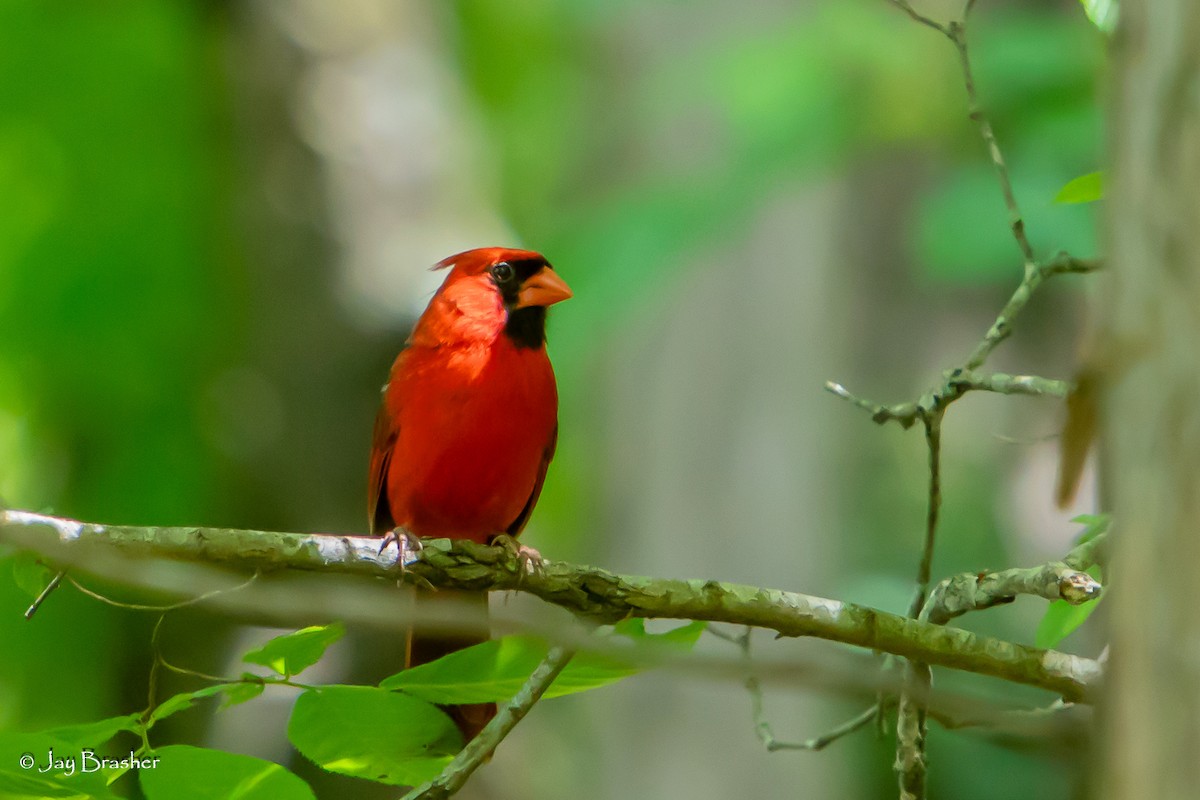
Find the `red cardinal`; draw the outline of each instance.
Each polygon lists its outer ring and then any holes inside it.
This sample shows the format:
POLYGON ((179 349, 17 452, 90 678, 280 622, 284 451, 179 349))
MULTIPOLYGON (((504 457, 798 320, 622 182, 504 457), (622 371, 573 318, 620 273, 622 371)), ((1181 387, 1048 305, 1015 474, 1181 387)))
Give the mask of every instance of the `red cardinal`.
MULTIPOLYGON (((451 256, 434 267, 451 270, 415 326, 407 345, 394 362, 375 426, 370 463, 368 506, 371 534, 403 533, 423 538, 444 537, 490 543, 503 533, 515 538, 526 525, 539 496, 555 448, 557 431, 557 390, 544 339, 547 307, 573 295, 543 256, 533 251, 484 247, 451 256)), ((479 610, 454 634, 409 629, 407 668, 488 638, 486 593, 440 592, 436 595, 474 604, 479 610)), ((468 741, 497 713, 494 703, 446 707, 468 741)), ((422 600, 432 593, 417 592, 422 600)))

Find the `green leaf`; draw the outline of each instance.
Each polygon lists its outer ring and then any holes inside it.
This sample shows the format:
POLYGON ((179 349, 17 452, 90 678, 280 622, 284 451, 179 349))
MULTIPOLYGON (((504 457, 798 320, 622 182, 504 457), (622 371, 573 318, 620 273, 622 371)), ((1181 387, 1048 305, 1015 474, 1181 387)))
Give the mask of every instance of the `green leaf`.
MULTIPOLYGON (((1076 606, 1061 600, 1055 600, 1050 603, 1037 629, 1035 636, 1035 646, 1044 649, 1055 647, 1086 620, 1094 611, 1103 596, 1076 606)), ((1093 566, 1086 571, 1099 581, 1100 578, 1100 568, 1093 566)))
POLYGON ((265 688, 265 684, 260 680, 254 680, 254 676, 247 674, 243 676, 244 682, 225 685, 226 699, 220 704, 222 709, 243 703, 261 695, 265 688))
POLYGON ((1082 544, 1093 539, 1107 531, 1111 522, 1111 514, 1104 513, 1095 515, 1083 514, 1074 517, 1071 521, 1076 523, 1083 524, 1085 528, 1076 539, 1076 545, 1082 544))
POLYGON ((328 646, 341 638, 345 632, 344 627, 339 621, 329 625, 308 627, 289 634, 279 636, 271 640, 261 647, 246 653, 242 658, 246 662, 265 666, 286 677, 296 675, 316 663, 323 655, 328 646))
POLYGON ((125 770, 109 768, 98 768, 97 756, 92 754, 90 762, 80 746, 45 733, 0 732, 0 797, 67 798, 102 800, 120 800, 109 788, 108 784, 125 770), (31 764, 24 763, 25 758, 33 759, 31 764))
POLYGON ((124 731, 136 733, 140 730, 140 714, 130 714, 87 723, 61 727, 45 731, 45 734, 80 747, 97 747, 111 739, 118 733, 124 731))
POLYGON ((1104 198, 1104 172, 1096 171, 1074 178, 1062 187, 1054 198, 1054 202, 1062 204, 1074 204, 1095 202, 1104 198))
POLYGON ((506 636, 453 652, 436 660, 398 673, 383 680, 379 687, 390 690, 397 689, 430 702, 443 704, 488 702, 506 700, 517 692, 549 650, 543 639, 525 636, 506 636))
POLYGON ((334 685, 311 689, 299 695, 288 725, 288 738, 302 754, 326 770, 392 785, 418 785, 436 776, 463 746, 461 733, 446 714, 432 705, 415 697, 371 687, 334 685))
POLYGON ((232 687, 241 685, 232 683, 224 683, 212 685, 196 691, 178 694, 171 697, 156 706, 149 718, 148 725, 152 725, 171 715, 190 708, 199 700, 212 696, 222 691, 227 691, 232 687))
POLYGON ((13 577, 18 588, 32 599, 37 598, 46 587, 56 573, 41 562, 39 556, 31 553, 22 552, 15 555, 12 560, 13 577))
POLYGON ((156 749, 152 755, 159 760, 155 767, 139 769, 138 776, 146 800, 209 800, 214 797, 229 800, 315 800, 315 795, 303 780, 278 764, 249 756, 185 745, 172 745, 156 749))
POLYGON ((1105 33, 1111 34, 1116 26, 1119 8, 1118 0, 1080 0, 1085 12, 1094 25, 1105 33))
MULTIPOLYGON (((448 704, 504 701, 514 696, 548 652, 547 643, 535 637, 507 636, 451 653, 437 660, 397 673, 381 682, 381 688, 400 690, 434 703, 448 704)), ((705 628, 705 622, 692 622, 661 634, 647 633, 642 619, 629 619, 615 625, 612 634, 633 639, 638 646, 618 655, 583 652, 576 655, 546 692, 545 697, 551 698, 602 687, 642 671, 648 653, 659 647, 690 649, 705 628)))
POLYGON ((613 629, 616 634, 626 636, 635 640, 650 642, 653 646, 668 645, 688 650, 697 642, 708 625, 703 621, 692 621, 661 633, 650 633, 645 630, 645 620, 641 618, 629 618, 616 624, 613 629))

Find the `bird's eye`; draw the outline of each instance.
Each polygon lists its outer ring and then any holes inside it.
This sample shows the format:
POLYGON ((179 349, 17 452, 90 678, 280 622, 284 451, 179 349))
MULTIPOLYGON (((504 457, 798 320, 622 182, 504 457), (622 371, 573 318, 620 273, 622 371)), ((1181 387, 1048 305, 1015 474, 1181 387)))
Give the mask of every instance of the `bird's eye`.
POLYGON ((500 284, 506 283, 512 280, 515 274, 512 266, 504 261, 495 265, 491 269, 491 273, 495 281, 500 284))

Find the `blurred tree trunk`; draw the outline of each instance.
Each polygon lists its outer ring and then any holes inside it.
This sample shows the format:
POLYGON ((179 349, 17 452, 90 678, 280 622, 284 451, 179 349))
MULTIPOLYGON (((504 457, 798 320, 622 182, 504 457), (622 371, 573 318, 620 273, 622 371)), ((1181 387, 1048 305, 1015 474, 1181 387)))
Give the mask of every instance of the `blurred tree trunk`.
POLYGON ((1200 782, 1200 48, 1200 5, 1194 0, 1142 0, 1121 4, 1121 28, 1115 42, 1111 126, 1113 167, 1108 211, 1112 268, 1107 280, 1100 351, 1109 376, 1103 434, 1112 476, 1112 504, 1116 520, 1111 630, 1112 666, 1107 705, 1107 737, 1098 784, 1110 798, 1194 798, 1200 782))

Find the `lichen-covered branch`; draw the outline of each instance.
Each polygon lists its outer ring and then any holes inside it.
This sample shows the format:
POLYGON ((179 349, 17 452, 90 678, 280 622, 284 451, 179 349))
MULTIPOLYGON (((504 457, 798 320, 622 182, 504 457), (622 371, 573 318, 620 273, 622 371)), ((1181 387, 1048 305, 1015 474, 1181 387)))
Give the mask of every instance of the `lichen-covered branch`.
POLYGON ((429 539, 417 559, 400 569, 394 547, 379 553, 379 538, 268 532, 216 528, 106 526, 18 511, 5 511, 0 518, 0 541, 42 553, 57 564, 83 570, 98 551, 221 564, 245 570, 299 569, 426 581, 434 586, 478 590, 515 590, 525 592, 599 622, 614 622, 627 617, 664 618, 716 621, 770 629, 784 636, 812 636, 1038 687, 1075 702, 1089 702, 1099 687, 1102 670, 1095 660, 1028 647, 852 604, 783 590, 701 580, 680 580, 620 575, 598 569, 548 560, 538 572, 524 573, 518 559, 506 548, 429 539))
POLYGON ((920 618, 935 624, 943 624, 967 612, 987 609, 1014 600, 1018 594, 1035 595, 1051 600, 1062 600, 1075 605, 1097 598, 1102 590, 1102 585, 1084 571, 1078 570, 1063 562, 1053 562, 1029 569, 1013 569, 996 572, 962 574, 944 580, 935 587, 920 618))
MULTIPOLYGON (((911 660, 906 661, 904 670, 905 686, 898 703, 897 729, 897 754, 894 766, 901 788, 901 797, 923 798, 925 781, 925 741, 927 730, 925 701, 931 686, 931 672, 926 662, 911 660)), ((938 408, 922 416, 928 452, 929 478, 927 502, 926 535, 918 568, 917 585, 907 613, 910 618, 920 618, 926 605, 942 499, 941 482, 941 425, 945 409, 938 408)))

